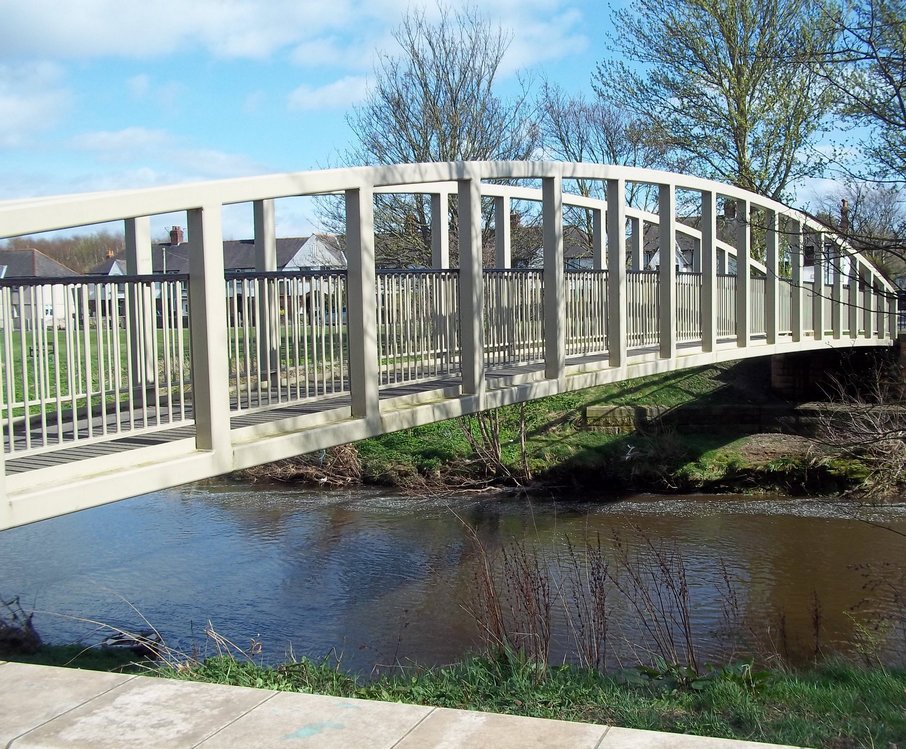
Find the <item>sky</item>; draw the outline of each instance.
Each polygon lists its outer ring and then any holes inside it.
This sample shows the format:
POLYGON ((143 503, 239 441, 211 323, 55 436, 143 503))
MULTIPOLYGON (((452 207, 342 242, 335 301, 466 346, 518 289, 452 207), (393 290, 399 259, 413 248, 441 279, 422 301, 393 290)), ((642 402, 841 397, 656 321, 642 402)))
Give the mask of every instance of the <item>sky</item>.
MULTIPOLYGON (((434 0, 21 0, 0 0, 0 164, 0 200, 90 191, 151 186, 336 166, 354 140, 346 121, 348 110, 363 101, 380 57, 397 51, 392 35, 409 8, 424 8, 429 17, 438 12, 434 0)), ((499 94, 515 91, 521 74, 547 78, 571 92, 588 91, 596 62, 605 56, 611 12, 602 0, 497 0, 481 4, 481 12, 513 35, 500 70, 499 94)), ((319 227, 314 205, 278 210, 278 235, 304 234, 319 227)), ((249 220, 235 212, 223 218, 226 238, 247 237, 249 220)), ((178 217, 159 217, 152 224, 155 236, 178 217)))

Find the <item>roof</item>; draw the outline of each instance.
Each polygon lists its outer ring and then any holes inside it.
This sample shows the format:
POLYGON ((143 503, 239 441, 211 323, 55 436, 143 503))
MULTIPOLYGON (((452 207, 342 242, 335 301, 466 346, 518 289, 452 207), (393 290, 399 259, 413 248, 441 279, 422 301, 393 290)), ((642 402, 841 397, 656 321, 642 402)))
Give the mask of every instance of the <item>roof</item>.
MULTIPOLYGON (((168 243, 153 244, 152 251, 153 272, 157 273, 162 272, 189 273, 189 243, 175 245, 168 243)), ((255 240, 246 240, 227 240, 223 241, 224 255, 224 269, 228 271, 255 270, 255 240)), ((278 238, 276 242, 277 267, 282 268, 290 261, 302 245, 307 241, 308 237, 278 238)))
POLYGON ((102 262, 89 269, 87 275, 126 275, 126 265, 124 259, 113 257, 107 257, 102 262))
POLYGON ((34 248, 20 250, 0 250, 0 266, 7 267, 3 278, 57 278, 77 276, 75 271, 34 248))

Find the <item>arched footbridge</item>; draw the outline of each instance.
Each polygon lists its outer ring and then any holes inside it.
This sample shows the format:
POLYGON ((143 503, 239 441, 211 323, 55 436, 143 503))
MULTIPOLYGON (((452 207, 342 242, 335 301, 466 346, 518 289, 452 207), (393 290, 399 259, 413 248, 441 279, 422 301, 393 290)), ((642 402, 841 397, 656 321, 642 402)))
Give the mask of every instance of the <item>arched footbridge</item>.
POLYGON ((363 438, 521 401, 648 374, 734 359, 828 348, 890 346, 896 334, 896 295, 877 269, 825 226, 785 206, 730 186, 673 173, 589 164, 540 162, 467 162, 368 167, 273 175, 169 187, 0 202, 0 238, 116 221, 125 222, 127 275, 0 280, 0 384, 4 448, 0 455, 0 529, 363 438), (276 271, 275 215, 282 198, 329 194, 345 211, 345 269, 276 271), (375 267, 375 206, 381 193, 418 195, 431 209, 431 227, 421 232, 433 258, 432 268, 387 270, 375 267), (188 229, 188 273, 153 273, 150 217, 183 211, 188 229), (255 272, 224 273, 223 207, 249 203, 254 217, 255 272), (533 201, 540 209, 539 267, 512 268, 513 201, 533 201), (564 206, 584 209, 589 225, 587 267, 571 271, 564 264, 564 206), (649 263, 652 246, 687 249, 685 262, 649 263), (649 212, 629 206, 628 195, 641 187, 651 198, 649 212), (596 184, 598 197, 582 197, 578 185, 596 184), (459 257, 455 269, 450 263, 451 244, 459 257))

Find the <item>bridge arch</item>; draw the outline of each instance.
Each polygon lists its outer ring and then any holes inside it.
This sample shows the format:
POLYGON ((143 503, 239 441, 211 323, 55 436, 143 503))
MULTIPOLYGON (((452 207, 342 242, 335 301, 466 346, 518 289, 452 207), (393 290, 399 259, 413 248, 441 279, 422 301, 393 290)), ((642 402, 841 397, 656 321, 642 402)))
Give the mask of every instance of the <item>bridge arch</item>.
POLYGON ((805 214, 732 186, 674 173, 615 166, 552 162, 466 162, 354 168, 262 176, 169 187, 0 202, 0 236, 9 237, 117 220, 125 221, 128 276, 0 280, 0 380, 4 442, 0 475, 0 529, 341 443, 511 403, 662 371, 793 351, 891 345, 896 333, 896 296, 883 275, 843 239, 805 214), (344 197, 346 270, 277 272, 274 200, 326 193, 344 197), (376 269, 374 197, 384 192, 430 195, 432 269, 376 269), (255 229, 256 272, 225 274, 221 220, 224 205, 252 203, 255 229), (185 210, 188 227, 188 274, 153 272, 149 217, 185 210), (509 213, 515 199, 541 203, 542 265, 536 268, 513 269, 509 213), (564 264, 564 205, 586 209, 592 218, 590 267, 567 271, 564 264), (643 267, 644 239, 649 234, 671 250, 680 239, 691 250, 689 269, 662 261, 654 272, 643 267), (484 266, 482 199, 494 202, 494 268, 484 266), (658 198, 651 213, 627 205, 625 188, 632 183, 650 186, 658 198), (447 204, 455 197, 459 268, 450 268, 447 204), (568 189, 577 180, 599 180, 603 197, 586 198, 568 189), (678 193, 697 202, 695 226, 678 215, 678 193), (735 217, 718 228, 721 204, 735 217))

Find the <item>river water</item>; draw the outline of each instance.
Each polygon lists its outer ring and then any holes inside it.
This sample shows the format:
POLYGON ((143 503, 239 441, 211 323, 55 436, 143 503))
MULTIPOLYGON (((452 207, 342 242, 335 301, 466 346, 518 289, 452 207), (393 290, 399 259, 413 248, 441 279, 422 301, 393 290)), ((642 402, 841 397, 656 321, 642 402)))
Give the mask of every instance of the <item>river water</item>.
MULTIPOLYGON (((372 490, 322 491, 219 481, 188 485, 0 533, 0 597, 19 596, 46 641, 95 643, 104 637, 87 619, 132 629, 145 629, 142 617, 160 630, 170 646, 185 652, 213 652, 203 633, 207 624, 242 647, 260 641, 266 662, 284 660, 288 652, 317 658, 339 655, 344 668, 362 673, 397 663, 441 664, 461 657, 480 643, 474 614, 484 558, 503 592, 506 574, 521 557, 552 573, 553 659, 569 658, 577 626, 569 573, 576 559, 584 572, 587 548, 600 549, 616 579, 629 588, 634 574, 655 594, 667 590, 664 580, 686 574, 691 630, 700 660, 730 657, 739 637, 786 652, 793 660, 808 659, 817 644, 826 649, 866 635, 874 648, 877 613, 903 624, 902 584, 906 577, 906 535, 906 507, 871 508, 811 499, 640 496, 611 503, 458 496, 421 499, 372 490), (645 576, 662 562, 669 566, 651 580, 645 576)), ((639 647, 652 647, 647 630, 652 622, 609 585, 608 665, 626 662, 639 647)), ((902 662, 904 635, 888 623, 882 630, 890 636, 881 651, 887 662, 902 662)))

